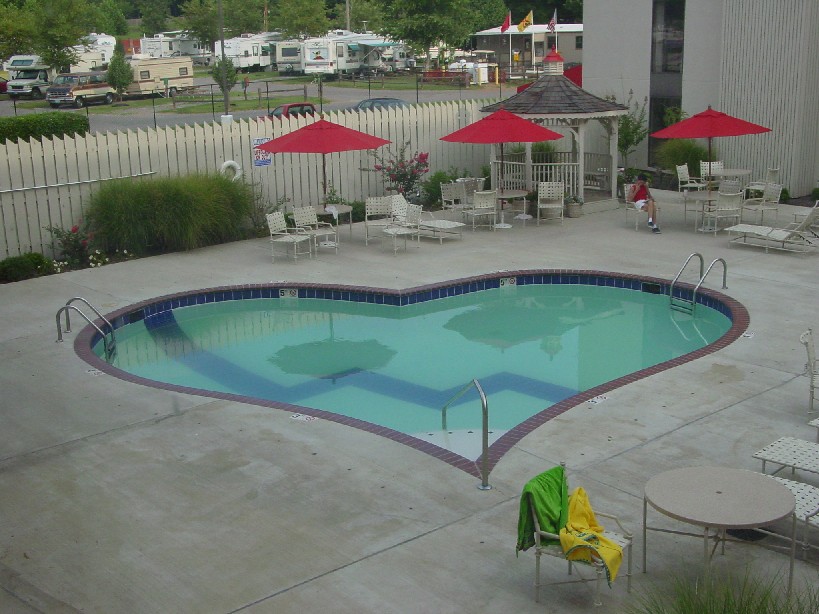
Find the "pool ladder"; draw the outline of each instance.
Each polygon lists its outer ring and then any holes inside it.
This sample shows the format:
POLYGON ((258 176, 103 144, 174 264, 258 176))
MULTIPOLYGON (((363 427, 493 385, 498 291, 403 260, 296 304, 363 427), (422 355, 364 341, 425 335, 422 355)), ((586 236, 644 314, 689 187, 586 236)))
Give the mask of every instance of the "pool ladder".
POLYGON ((703 256, 699 253, 692 253, 688 257, 680 270, 672 282, 669 289, 670 308, 684 313, 693 314, 696 304, 697 294, 702 284, 716 263, 720 262, 723 266, 723 277, 722 288, 727 289, 727 265, 724 259, 720 258, 713 260, 705 271, 703 256), (675 296, 674 291, 675 285, 693 257, 698 257, 700 263, 699 276, 699 280, 689 299, 682 296, 675 296))
POLYGON ((480 384, 477 379, 473 379, 456 393, 442 408, 442 430, 447 431, 447 410, 451 405, 473 386, 476 388, 480 396, 482 408, 482 451, 480 471, 481 475, 481 483, 477 488, 481 490, 488 490, 492 488, 488 483, 489 469, 488 446, 489 425, 488 404, 486 396, 480 384))
POLYGON ((85 299, 81 297, 74 297, 56 312, 57 342, 62 342, 63 338, 60 320, 60 314, 65 313, 65 331, 71 333, 69 313, 73 310, 80 314, 89 324, 95 328, 102 338, 104 351, 106 360, 110 359, 116 351, 116 342, 114 328, 108 319, 104 316, 92 305, 85 299), (73 304, 76 300, 83 303, 90 309, 103 321, 104 325, 110 333, 110 341, 109 335, 94 321, 89 318, 83 311, 73 304))

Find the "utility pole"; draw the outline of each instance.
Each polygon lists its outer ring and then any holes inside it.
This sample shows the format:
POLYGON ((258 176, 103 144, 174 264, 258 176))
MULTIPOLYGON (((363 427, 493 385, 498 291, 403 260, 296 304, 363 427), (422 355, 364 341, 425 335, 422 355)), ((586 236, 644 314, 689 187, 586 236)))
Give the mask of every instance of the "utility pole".
POLYGON ((350 0, 345 0, 345 6, 346 26, 346 30, 350 31, 351 26, 350 11, 350 0))
POLYGON ((230 96, 227 86, 225 68, 226 58, 224 32, 224 21, 222 0, 218 0, 218 24, 221 48, 221 68, 219 77, 222 86, 224 103, 224 115, 229 115, 230 103, 230 96))

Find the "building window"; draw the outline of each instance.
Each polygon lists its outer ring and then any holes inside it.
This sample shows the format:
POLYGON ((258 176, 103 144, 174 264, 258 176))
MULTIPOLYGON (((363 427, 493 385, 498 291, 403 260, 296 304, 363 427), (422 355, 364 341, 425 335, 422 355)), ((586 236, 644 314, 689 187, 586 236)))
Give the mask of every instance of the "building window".
POLYGON ((579 50, 583 49, 583 37, 581 36, 576 36, 575 39, 575 48, 579 50))
POLYGON ((653 7, 652 56, 651 63, 652 73, 682 73, 683 60, 684 22, 685 2, 680 2, 665 0, 655 0, 653 7))
POLYGON ((140 80, 145 80, 150 79, 150 71, 146 70, 142 71, 139 72, 140 80))
POLYGON ((181 67, 180 66, 179 71, 180 76, 187 76, 188 74, 188 68, 186 67, 181 67))
POLYGON ((554 48, 556 48, 557 41, 556 36, 548 36, 547 39, 547 46, 548 50, 550 50, 554 48))

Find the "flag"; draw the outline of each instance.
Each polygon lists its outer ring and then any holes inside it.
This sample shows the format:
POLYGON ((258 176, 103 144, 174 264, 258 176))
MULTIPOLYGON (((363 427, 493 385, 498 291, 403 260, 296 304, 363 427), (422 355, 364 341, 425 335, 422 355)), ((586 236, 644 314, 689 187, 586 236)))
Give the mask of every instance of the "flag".
POLYGON ((508 12, 503 24, 500 28, 500 32, 503 33, 510 28, 511 24, 511 12, 512 11, 508 12))
POLYGON ((555 9, 553 17, 551 19, 548 24, 548 28, 550 32, 555 33, 556 27, 557 16, 556 15, 556 9, 555 9))
POLYGON ((533 24, 533 11, 531 10, 522 21, 518 24, 517 28, 519 32, 523 32, 527 27, 533 24))

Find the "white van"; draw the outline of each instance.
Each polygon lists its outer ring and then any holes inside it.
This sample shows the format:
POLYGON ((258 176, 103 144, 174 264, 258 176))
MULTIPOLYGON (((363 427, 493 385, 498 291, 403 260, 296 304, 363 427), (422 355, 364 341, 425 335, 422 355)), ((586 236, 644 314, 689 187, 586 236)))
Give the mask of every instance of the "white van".
POLYGON ((107 72, 83 72, 81 73, 70 73, 58 75, 46 92, 46 100, 52 108, 57 108, 66 103, 76 108, 82 108, 89 102, 100 101, 110 105, 114 101, 115 90, 106 82, 107 72))
POLYGON ((50 85, 55 73, 53 69, 43 64, 39 55, 14 55, 4 65, 9 74, 9 81, 7 85, 7 93, 10 99, 14 100, 20 97, 29 97, 37 99, 45 97, 46 90, 50 85))

